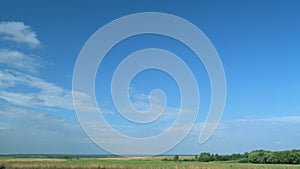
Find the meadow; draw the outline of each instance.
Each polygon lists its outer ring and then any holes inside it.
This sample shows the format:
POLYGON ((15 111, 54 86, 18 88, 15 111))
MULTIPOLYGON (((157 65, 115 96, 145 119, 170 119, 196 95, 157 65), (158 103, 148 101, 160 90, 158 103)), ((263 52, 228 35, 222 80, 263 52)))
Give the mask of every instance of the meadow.
POLYGON ((300 165, 276 164, 260 164, 240 163, 232 161, 220 162, 183 162, 165 161, 161 161, 162 157, 144 158, 90 158, 68 159, 42 158, 8 158, 2 157, 0 160, 0 169, 300 169, 300 165))

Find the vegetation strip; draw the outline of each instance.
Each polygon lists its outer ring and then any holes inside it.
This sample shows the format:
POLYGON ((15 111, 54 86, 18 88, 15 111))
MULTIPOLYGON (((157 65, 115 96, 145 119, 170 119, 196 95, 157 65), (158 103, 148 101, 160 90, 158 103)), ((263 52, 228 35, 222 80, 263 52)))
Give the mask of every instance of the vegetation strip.
POLYGON ((101 157, 94 155, 7 155, 0 157, 0 169, 300 169, 300 150, 294 150, 273 152, 262 150, 256 150, 249 153, 240 154, 222 155, 208 153, 204 152, 199 155, 193 156, 181 156, 177 155, 173 156, 161 156, 144 158, 130 157, 127 158, 123 157, 101 156, 101 157))
POLYGON ((255 150, 249 153, 247 152, 243 154, 236 154, 236 153, 229 155, 223 155, 213 154, 206 152, 201 153, 199 156, 197 155, 193 158, 184 158, 182 159, 177 155, 174 156, 173 159, 167 158, 162 159, 162 161, 198 161, 202 162, 219 161, 237 161, 241 163, 245 163, 266 164, 300 164, 300 150, 293 150, 279 151, 271 152, 273 151, 259 150, 255 150))

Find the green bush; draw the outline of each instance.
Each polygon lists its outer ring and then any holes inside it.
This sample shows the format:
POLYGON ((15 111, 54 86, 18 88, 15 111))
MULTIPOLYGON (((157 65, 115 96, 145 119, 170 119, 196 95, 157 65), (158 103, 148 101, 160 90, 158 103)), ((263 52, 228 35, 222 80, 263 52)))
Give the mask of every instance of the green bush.
POLYGON ((1 164, 0 167, 0 169, 5 169, 6 168, 4 164, 1 164))
MULTIPOLYGON (((202 162, 217 161, 237 161, 241 163, 246 163, 267 164, 300 164, 300 150, 294 150, 280 151, 274 152, 263 150, 255 150, 249 153, 247 152, 243 154, 237 154, 225 155, 211 154, 207 152, 204 152, 199 155, 196 155, 195 158, 184 159, 180 160, 178 155, 177 155, 173 157, 173 161, 198 161, 202 162)), ((162 161, 168 161, 166 160, 162 159, 164 160, 162 161)))

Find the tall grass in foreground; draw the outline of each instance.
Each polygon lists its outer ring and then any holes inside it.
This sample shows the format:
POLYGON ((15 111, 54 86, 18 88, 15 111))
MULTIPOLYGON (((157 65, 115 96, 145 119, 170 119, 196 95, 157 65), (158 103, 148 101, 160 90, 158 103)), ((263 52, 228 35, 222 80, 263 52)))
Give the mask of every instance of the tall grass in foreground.
POLYGON ((130 159, 126 160, 114 160, 92 159, 64 160, 52 161, 45 159, 44 161, 40 159, 36 160, 30 159, 15 160, 11 159, 0 159, 0 167, 2 163, 4 167, 0 169, 300 169, 300 165, 288 165, 266 164, 256 164, 229 162, 179 162, 155 160, 134 160, 130 159))

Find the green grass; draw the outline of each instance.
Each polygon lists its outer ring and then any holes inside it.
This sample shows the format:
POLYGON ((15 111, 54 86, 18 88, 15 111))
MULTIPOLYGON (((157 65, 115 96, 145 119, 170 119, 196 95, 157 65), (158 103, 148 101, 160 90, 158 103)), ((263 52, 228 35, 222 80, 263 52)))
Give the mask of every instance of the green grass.
POLYGON ((300 165, 286 165, 264 164, 254 164, 231 162, 209 162, 205 163, 201 162, 180 162, 166 161, 162 161, 158 158, 148 159, 111 159, 74 159, 70 160, 60 159, 29 159, 7 158, 0 158, 0 167, 1 165, 5 166, 5 169, 300 169, 300 165))

